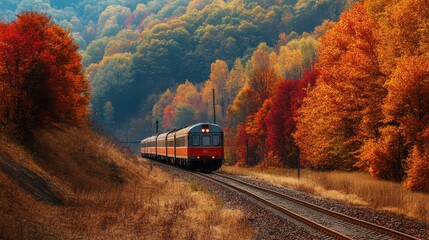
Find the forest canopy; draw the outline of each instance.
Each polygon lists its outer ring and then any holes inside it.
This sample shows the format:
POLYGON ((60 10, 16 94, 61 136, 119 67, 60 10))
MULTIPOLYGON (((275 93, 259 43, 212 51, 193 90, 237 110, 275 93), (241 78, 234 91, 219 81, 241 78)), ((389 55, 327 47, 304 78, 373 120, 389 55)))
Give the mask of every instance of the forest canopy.
MULTIPOLYGON (((225 61, 229 71, 239 57, 244 66, 263 41, 269 46, 278 48, 289 41, 300 37, 302 33, 312 31, 326 20, 337 20, 342 11, 355 1, 349 0, 336 1, 332 0, 319 1, 308 0, 253 1, 241 0, 222 1, 188 0, 125 1, 109 0, 95 1, 85 0, 81 1, 37 0, 14 1, 6 0, 0 2, 0 13, 7 22, 16 19, 15 14, 24 11, 40 11, 50 16, 61 27, 70 29, 70 34, 79 45, 84 64, 85 74, 91 83, 91 106, 92 118, 99 123, 104 122, 104 107, 108 101, 114 111, 114 127, 123 129, 139 119, 150 119, 135 129, 139 129, 136 137, 152 132, 151 126, 145 128, 152 120, 150 103, 154 102, 154 93, 157 98, 168 88, 174 88, 188 80, 192 83, 198 85, 209 79, 211 64, 218 60, 225 61)), ((314 49, 306 51, 298 57, 296 49, 304 46, 292 47, 277 54, 290 65, 285 68, 301 68, 290 61, 294 58, 311 59, 307 54, 314 54, 314 49), (283 59, 286 54, 290 59, 283 59)), ((282 75, 287 71, 281 63, 274 70, 282 75)), ((303 68, 297 72, 288 77, 297 77, 303 73, 303 68)), ((313 46, 315 43, 301 43, 313 46)), ((116 135, 122 135, 119 130, 116 135)))

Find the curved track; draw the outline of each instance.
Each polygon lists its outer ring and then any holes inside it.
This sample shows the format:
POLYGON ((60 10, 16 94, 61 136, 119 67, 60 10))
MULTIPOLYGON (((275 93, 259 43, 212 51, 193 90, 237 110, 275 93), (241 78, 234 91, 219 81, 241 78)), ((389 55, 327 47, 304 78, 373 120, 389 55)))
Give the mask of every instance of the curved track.
POLYGON ((419 239, 414 237, 388 228, 364 221, 339 213, 318 206, 286 195, 275 191, 251 184, 245 182, 232 177, 217 173, 209 174, 196 173, 200 176, 209 179, 212 181, 225 185, 251 197, 281 212, 286 214, 303 223, 336 239, 419 239))
POLYGON ((361 220, 339 213, 330 210, 286 195, 269 189, 254 185, 224 174, 214 173, 209 174, 196 172, 189 172, 218 184, 222 185, 248 196, 264 205, 274 209, 310 227, 328 238, 339 239, 378 239, 382 240, 393 239, 418 239, 418 238, 381 226, 361 220))

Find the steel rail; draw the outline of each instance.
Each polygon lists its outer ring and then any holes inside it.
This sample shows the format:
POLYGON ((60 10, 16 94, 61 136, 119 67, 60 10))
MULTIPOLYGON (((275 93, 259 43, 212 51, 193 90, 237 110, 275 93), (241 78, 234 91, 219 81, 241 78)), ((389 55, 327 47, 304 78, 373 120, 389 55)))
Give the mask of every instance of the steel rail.
POLYGON ((315 205, 298 199, 284 194, 279 192, 251 184, 222 174, 217 173, 213 173, 214 175, 222 177, 234 181, 252 188, 254 188, 267 193, 272 194, 285 199, 307 207, 317 211, 322 212, 333 217, 340 219, 347 222, 379 232, 397 239, 406 240, 419 240, 419 238, 391 229, 375 224, 362 220, 340 213, 315 205))
POLYGON ((252 197, 258 201, 263 203, 301 222, 335 239, 348 240, 353 239, 336 231, 297 214, 277 204, 265 199, 245 190, 233 185, 215 178, 211 177, 207 174, 192 172, 199 176, 207 179, 213 182, 219 183, 240 192, 252 197))

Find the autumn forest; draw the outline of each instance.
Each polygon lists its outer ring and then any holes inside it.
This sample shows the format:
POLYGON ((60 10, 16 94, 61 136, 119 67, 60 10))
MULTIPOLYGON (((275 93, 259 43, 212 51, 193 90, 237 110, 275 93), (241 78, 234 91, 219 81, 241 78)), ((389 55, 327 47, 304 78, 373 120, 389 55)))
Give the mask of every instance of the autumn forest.
POLYGON ((406 189, 429 193, 429 0, 340 0, 237 0, 221 1, 194 0, 62 1, 56 0, 0 1, 0 128, 23 134, 31 128, 50 126, 54 123, 65 122, 76 125, 91 123, 109 135, 122 139, 140 139, 155 133, 155 122, 159 121, 161 130, 179 128, 196 122, 213 121, 213 88, 216 96, 215 108, 217 121, 225 130, 225 151, 227 164, 291 168, 304 167, 317 170, 365 171, 377 178, 403 183, 406 189))

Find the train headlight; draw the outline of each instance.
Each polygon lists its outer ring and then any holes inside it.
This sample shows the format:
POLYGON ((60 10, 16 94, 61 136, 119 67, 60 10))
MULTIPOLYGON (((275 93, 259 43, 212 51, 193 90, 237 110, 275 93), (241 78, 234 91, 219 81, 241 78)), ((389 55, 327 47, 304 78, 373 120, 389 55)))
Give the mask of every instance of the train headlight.
POLYGON ((202 125, 202 127, 201 132, 205 133, 209 133, 210 131, 209 125, 207 124, 206 124, 202 125))

